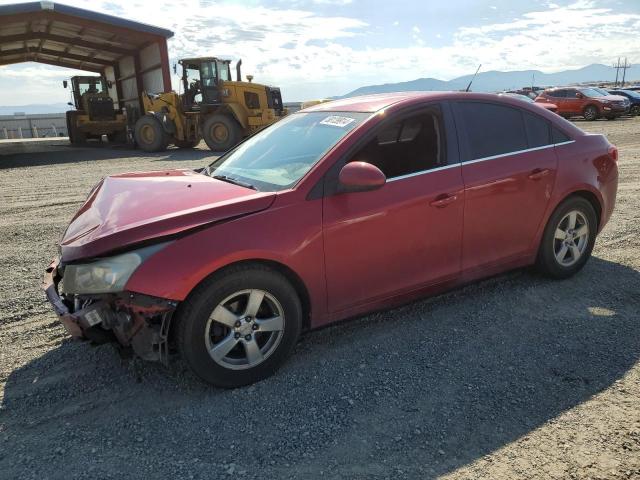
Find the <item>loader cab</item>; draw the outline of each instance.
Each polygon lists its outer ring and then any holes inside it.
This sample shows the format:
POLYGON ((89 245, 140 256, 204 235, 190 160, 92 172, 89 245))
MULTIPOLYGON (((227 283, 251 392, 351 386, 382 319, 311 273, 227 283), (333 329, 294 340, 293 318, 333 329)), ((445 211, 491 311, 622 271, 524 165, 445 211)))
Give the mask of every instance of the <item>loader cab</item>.
POLYGON ((187 110, 200 110, 201 106, 218 105, 222 103, 220 95, 220 88, 221 82, 231 81, 230 60, 223 60, 213 57, 206 58, 184 59, 179 62, 182 65, 183 73, 182 79, 184 92, 184 105, 187 110))
MULTIPOLYGON (((109 94, 108 87, 110 86, 104 76, 75 76, 70 79, 73 101, 68 104, 76 108, 76 110, 88 114, 91 120, 114 120, 116 113, 114 106, 114 102, 109 94)), ((68 81, 63 81, 63 87, 68 88, 68 81)))

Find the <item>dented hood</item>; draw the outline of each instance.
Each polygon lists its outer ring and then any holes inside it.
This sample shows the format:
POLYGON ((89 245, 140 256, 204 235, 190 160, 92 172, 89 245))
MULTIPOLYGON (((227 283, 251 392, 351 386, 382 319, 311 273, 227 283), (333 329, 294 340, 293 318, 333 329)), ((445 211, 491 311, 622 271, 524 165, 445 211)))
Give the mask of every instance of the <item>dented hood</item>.
POLYGON ((64 262, 103 255, 111 251, 118 250, 144 242, 180 233, 205 225, 267 209, 276 197, 273 192, 259 192, 240 186, 217 180, 190 170, 173 170, 156 172, 131 173, 106 177, 94 187, 86 201, 71 221, 60 243, 64 262))

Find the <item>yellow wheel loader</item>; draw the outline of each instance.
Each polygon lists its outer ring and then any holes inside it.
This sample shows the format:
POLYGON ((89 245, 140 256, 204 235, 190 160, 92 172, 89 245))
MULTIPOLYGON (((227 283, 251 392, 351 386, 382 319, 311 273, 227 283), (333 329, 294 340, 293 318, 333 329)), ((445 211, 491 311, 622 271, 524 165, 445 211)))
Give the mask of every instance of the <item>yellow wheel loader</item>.
MULTIPOLYGON (((127 141, 127 118, 121 111, 114 109, 114 100, 109 96, 107 80, 102 76, 75 76, 70 79, 73 99, 68 105, 75 107, 75 110, 67 111, 66 116, 67 130, 71 144, 83 144, 87 139, 94 138, 101 139, 102 135, 107 135, 110 142, 122 143, 127 141)), ((68 83, 65 79, 63 86, 68 88, 68 83)))
POLYGON ((182 70, 181 80, 184 93, 168 92, 157 94, 143 92, 144 113, 135 123, 134 134, 137 145, 143 150, 151 152, 163 151, 170 143, 180 148, 192 148, 203 139, 212 151, 226 151, 240 142, 242 138, 275 122, 286 115, 279 88, 252 83, 253 76, 247 76, 248 82, 241 81, 241 59, 236 66, 237 81, 232 81, 230 61, 212 57, 180 59, 182 70))

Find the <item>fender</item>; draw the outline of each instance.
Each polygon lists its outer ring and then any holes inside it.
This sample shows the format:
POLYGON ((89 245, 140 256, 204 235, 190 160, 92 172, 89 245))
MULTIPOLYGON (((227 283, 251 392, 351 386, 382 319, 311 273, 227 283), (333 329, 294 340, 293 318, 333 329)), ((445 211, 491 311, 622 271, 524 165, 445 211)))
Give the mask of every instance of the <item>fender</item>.
POLYGON ((148 111, 145 115, 153 116, 159 121, 165 132, 171 136, 176 136, 176 126, 174 122, 170 117, 170 114, 167 112, 162 112, 148 111))
POLYGON ((229 111, 237 122, 241 125, 242 128, 246 130, 248 127, 247 119, 245 110, 237 103, 229 103, 231 104, 226 104, 220 108, 219 112, 229 111))

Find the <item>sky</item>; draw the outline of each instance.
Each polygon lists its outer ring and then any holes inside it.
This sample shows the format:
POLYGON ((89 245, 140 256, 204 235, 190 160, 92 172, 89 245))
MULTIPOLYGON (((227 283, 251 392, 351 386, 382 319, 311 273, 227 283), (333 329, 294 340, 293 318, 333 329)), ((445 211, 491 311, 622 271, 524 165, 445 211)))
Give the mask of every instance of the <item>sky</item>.
MULTIPOLYGON (((612 64, 619 56, 628 57, 631 63, 640 63, 640 0, 486 0, 396 0, 392 1, 352 0, 253 0, 229 1, 203 0, 67 0, 60 2, 170 29, 176 34, 168 43, 171 62, 186 56, 216 56, 243 61, 243 73, 255 75, 253 81, 281 87, 284 101, 300 101, 345 94, 361 86, 432 77, 445 80, 472 73, 480 63, 483 71, 536 69, 549 72, 578 68, 593 63, 612 64)), ((61 87, 62 80, 77 73, 71 70, 29 63, 0 67, 0 105, 67 102, 69 93, 61 87)), ((0 4, 16 2, 0 0, 0 4)))

